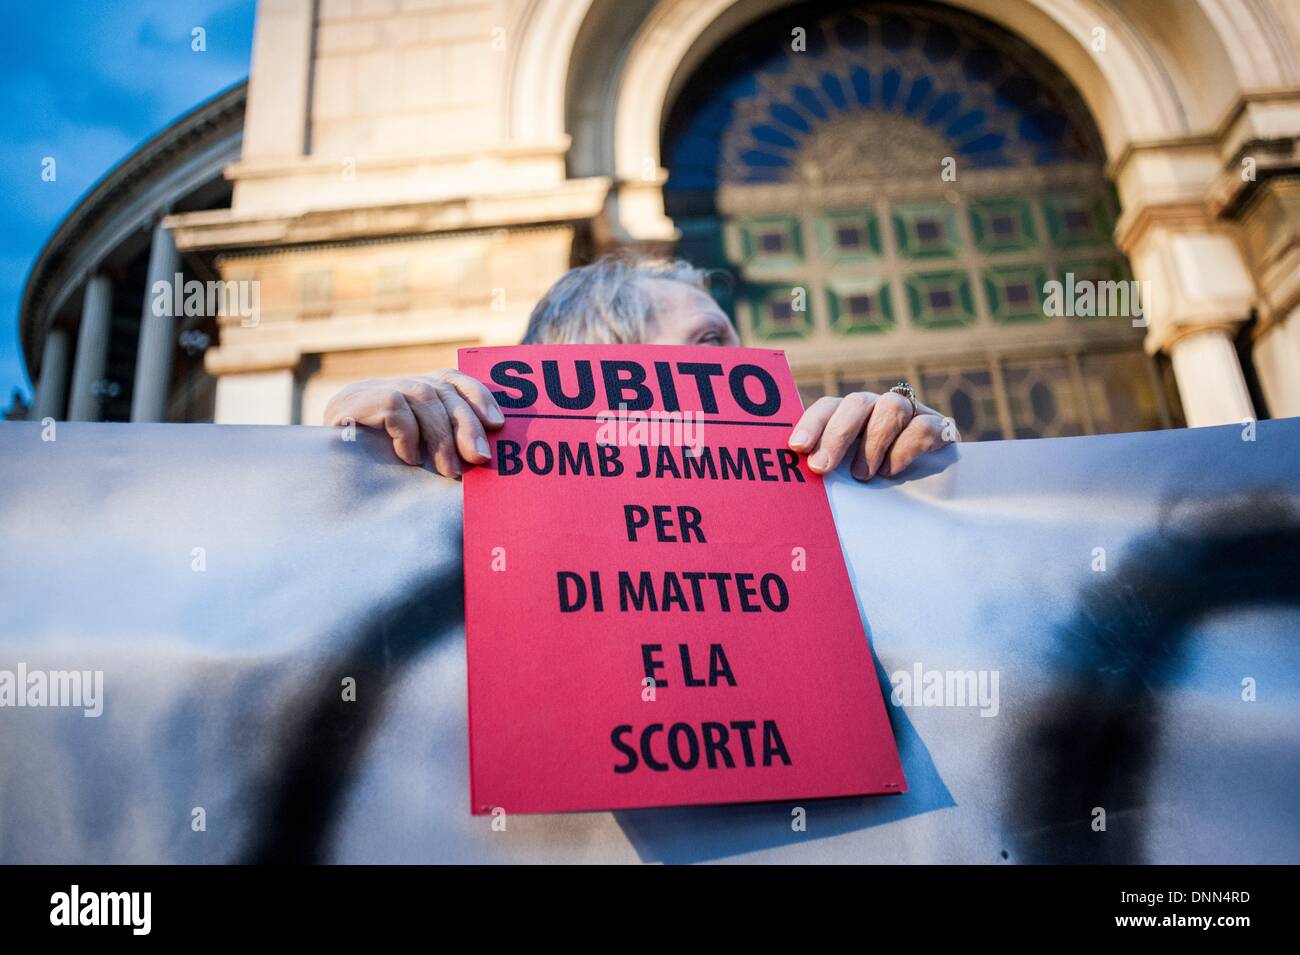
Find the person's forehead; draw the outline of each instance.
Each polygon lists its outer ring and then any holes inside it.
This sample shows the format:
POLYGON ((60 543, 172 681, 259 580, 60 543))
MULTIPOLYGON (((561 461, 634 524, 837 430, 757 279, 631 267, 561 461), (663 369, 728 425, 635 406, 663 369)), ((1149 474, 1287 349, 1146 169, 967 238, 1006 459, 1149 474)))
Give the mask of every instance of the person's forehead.
POLYGON ((653 300, 656 312, 678 312, 683 311, 721 315, 721 310, 713 298, 701 289, 683 282, 658 277, 646 279, 646 286, 653 300))

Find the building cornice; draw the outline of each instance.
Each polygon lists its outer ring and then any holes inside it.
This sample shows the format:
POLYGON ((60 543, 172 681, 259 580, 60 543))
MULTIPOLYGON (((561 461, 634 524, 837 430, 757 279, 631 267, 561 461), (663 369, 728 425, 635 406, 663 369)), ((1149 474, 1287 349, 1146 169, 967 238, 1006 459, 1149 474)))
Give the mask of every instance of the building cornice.
POLYGON ((232 254, 261 249, 324 244, 411 235, 433 235, 546 224, 590 221, 600 214, 611 186, 608 178, 570 180, 547 189, 492 193, 420 202, 320 209, 288 214, 244 214, 225 209, 189 213, 167 217, 165 224, 175 236, 178 247, 184 251, 232 254))
POLYGON ((408 155, 352 157, 315 155, 276 160, 241 160, 228 168, 226 175, 231 181, 298 177, 318 173, 336 175, 340 162, 346 159, 352 163, 358 176, 366 171, 387 172, 414 167, 425 168, 442 164, 489 159, 507 160, 545 158, 564 158, 569 148, 569 137, 557 141, 534 143, 504 143, 460 146, 454 149, 430 150, 408 155))

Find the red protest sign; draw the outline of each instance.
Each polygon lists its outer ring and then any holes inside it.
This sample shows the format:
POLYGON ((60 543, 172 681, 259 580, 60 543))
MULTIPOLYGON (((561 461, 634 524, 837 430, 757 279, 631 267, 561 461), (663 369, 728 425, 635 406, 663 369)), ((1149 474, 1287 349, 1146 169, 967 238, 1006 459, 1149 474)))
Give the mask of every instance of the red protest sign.
POLYGON ((551 812, 896 793, 906 786, 822 481, 785 445, 802 406, 782 352, 753 349, 594 345, 462 349, 459 367, 491 387, 507 419, 491 438, 493 463, 465 474, 464 543, 472 812, 551 812))

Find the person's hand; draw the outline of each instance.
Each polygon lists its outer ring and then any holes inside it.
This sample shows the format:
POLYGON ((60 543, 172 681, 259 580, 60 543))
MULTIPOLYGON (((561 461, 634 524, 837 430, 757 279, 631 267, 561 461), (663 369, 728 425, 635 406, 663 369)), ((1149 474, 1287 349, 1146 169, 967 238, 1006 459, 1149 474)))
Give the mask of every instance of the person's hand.
POLYGON ((850 470, 855 479, 866 481, 877 475, 897 476, 922 454, 937 450, 957 439, 955 423, 917 401, 914 415, 910 399, 898 393, 855 392, 843 397, 822 397, 808 407, 794 428, 788 446, 809 456, 809 466, 815 473, 826 474, 835 469, 860 439, 850 470))
POLYGON ((428 445, 433 465, 442 476, 459 479, 466 466, 487 463, 491 454, 485 431, 502 428, 505 418, 486 385, 452 368, 417 377, 357 382, 344 388, 329 401, 324 413, 324 424, 333 426, 353 423, 383 430, 391 437, 395 453, 406 463, 417 466, 422 463, 421 443, 428 445))

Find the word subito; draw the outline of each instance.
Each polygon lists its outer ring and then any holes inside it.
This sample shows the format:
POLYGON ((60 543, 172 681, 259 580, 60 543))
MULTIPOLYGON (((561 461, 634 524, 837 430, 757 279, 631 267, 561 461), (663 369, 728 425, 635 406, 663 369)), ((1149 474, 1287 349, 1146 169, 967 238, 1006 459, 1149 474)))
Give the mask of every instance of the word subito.
MULTIPOLYGON (((770 417, 778 412, 782 400, 776 381, 768 371, 758 365, 741 363, 726 371, 721 363, 685 362, 654 362, 655 384, 649 383, 646 367, 640 362, 629 360, 603 360, 598 363, 605 404, 607 410, 642 411, 658 408, 667 411, 682 411, 679 389, 694 391, 700 409, 707 414, 717 414, 719 409, 714 380, 725 378, 725 387, 734 403, 746 413, 758 417, 770 417), (751 397, 750 385, 756 385, 759 397, 751 397)), ((544 359, 541 363, 544 390, 549 401, 558 408, 571 411, 590 410, 597 406, 597 387, 592 360, 578 360, 573 363, 575 382, 571 393, 566 391, 557 361, 544 359)), ((531 363, 520 360, 508 360, 493 364, 490 373, 491 382, 510 391, 493 391, 493 395, 502 409, 519 410, 533 407, 539 399, 539 390, 531 363)))

